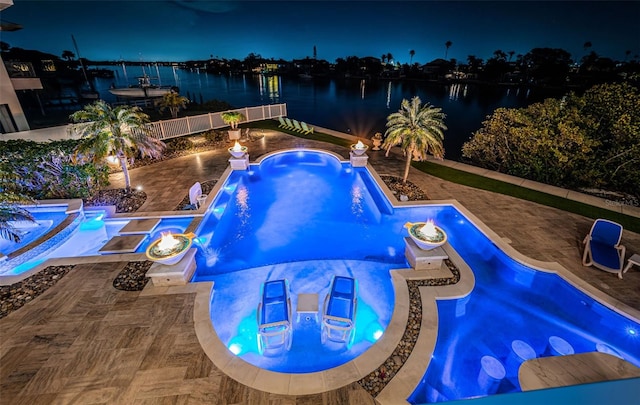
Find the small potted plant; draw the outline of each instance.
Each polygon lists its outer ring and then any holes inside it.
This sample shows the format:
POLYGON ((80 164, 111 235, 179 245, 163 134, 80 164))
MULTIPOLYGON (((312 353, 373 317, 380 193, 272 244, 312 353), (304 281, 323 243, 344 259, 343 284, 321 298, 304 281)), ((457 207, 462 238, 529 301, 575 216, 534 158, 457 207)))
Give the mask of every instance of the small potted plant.
POLYGON ((239 140, 241 136, 241 131, 238 127, 238 123, 245 119, 244 115, 242 113, 235 111, 231 111, 222 113, 221 117, 226 124, 230 125, 230 129, 228 131, 230 140, 239 140))

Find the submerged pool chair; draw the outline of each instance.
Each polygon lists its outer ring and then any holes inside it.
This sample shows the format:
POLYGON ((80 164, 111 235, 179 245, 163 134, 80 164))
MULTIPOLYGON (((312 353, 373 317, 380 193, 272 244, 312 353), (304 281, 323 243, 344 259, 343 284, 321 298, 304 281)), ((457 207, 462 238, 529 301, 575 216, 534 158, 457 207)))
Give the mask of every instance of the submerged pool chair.
POLYGON ((355 318, 357 307, 357 283, 354 278, 339 276, 334 276, 331 284, 330 291, 325 298, 323 308, 321 339, 323 343, 329 340, 341 342, 351 343, 354 336, 355 326, 355 318))
POLYGON ((617 273, 619 278, 622 279, 623 264, 625 256, 625 247, 620 244, 623 228, 620 224, 604 219, 597 219, 593 224, 589 233, 584 240, 585 248, 583 256, 583 266, 593 266, 605 271, 613 273, 617 273))
POLYGON ((258 306, 257 312, 258 332, 258 348, 260 353, 267 349, 285 348, 287 351, 291 346, 292 319, 291 304, 289 293, 289 286, 287 280, 281 279, 263 283, 261 290, 261 301, 258 306))

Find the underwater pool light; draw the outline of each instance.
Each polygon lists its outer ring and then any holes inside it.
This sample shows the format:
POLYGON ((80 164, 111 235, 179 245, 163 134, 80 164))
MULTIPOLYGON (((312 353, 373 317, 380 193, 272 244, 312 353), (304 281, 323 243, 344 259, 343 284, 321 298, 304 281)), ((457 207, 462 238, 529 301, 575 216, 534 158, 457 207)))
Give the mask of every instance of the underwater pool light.
POLYGON ((229 345, 229 349, 233 354, 237 356, 238 355, 241 353, 242 353, 242 348, 239 344, 235 343, 233 343, 229 345))

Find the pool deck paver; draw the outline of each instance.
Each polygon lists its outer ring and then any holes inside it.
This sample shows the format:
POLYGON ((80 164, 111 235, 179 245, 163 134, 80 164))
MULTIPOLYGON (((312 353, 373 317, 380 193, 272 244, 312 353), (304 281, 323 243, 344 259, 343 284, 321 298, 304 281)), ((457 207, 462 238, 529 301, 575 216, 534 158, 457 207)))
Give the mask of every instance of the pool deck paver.
MULTIPOLYGON (((79 260, 77 266, 51 289, 0 321, 0 403, 126 403, 291 404, 375 404, 375 400, 356 383, 331 391, 310 395, 288 395, 272 394, 242 385, 221 372, 206 355, 195 329, 210 328, 211 324, 202 315, 212 283, 197 283, 173 287, 155 287, 154 291, 128 292, 115 290, 112 286, 113 279, 126 264, 122 255, 105 255, 98 264, 79 260)), ((574 280, 604 296, 614 297, 624 305, 640 311, 640 271, 628 272, 622 281, 612 274, 581 265, 582 241, 593 223, 592 219, 515 198, 444 181, 412 168, 408 179, 423 189, 432 200, 457 200, 518 253, 543 262, 556 262, 564 266, 574 280)), ((174 210, 194 182, 219 179, 227 168, 229 155, 226 148, 183 157, 131 170, 132 185, 147 192, 147 199, 136 216, 174 210)), ((348 160, 347 148, 292 136, 273 131, 264 131, 265 138, 247 143, 252 161, 271 151, 289 148, 308 147, 333 151, 348 160)), ((395 156, 386 158, 383 151, 369 150, 369 164, 381 175, 403 176, 404 160, 395 156)), ((626 245, 628 256, 640 252, 640 235, 624 230, 622 243, 626 245)), ((123 187, 122 174, 111 175, 113 188, 123 187)), ((434 344, 431 334, 420 334, 427 346, 434 344)), ((427 330, 433 319, 423 317, 423 325, 427 330)), ((56 259, 60 265, 65 259, 56 259)))

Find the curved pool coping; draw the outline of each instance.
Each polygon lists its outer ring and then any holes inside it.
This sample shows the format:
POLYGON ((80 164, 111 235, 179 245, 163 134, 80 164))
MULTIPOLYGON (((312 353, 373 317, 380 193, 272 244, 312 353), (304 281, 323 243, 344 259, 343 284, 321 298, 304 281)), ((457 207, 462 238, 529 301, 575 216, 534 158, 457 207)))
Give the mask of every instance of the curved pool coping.
MULTIPOLYGON (((0 269, 7 270, 5 267, 14 267, 19 266, 40 255, 45 251, 67 239, 78 227, 84 215, 83 210, 83 201, 80 199, 71 199, 67 200, 57 199, 37 201, 35 204, 25 204, 20 207, 27 208, 58 207, 66 207, 65 211, 66 217, 57 225, 49 230, 37 239, 15 251, 5 256, 0 254, 0 269)), ((39 266, 34 267, 20 274, 0 274, 0 285, 10 285, 20 281, 41 270, 39 266)))
MULTIPOLYGON (((213 291, 213 282, 206 291, 197 293, 194 314, 196 334, 206 354, 220 370, 233 379, 251 388, 278 394, 295 395, 314 394, 340 388, 363 378, 383 364, 398 345, 405 329, 409 313, 409 297, 406 279, 411 277, 412 269, 398 269, 391 272, 395 295, 394 311, 386 331, 379 341, 358 357, 340 366, 325 371, 301 374, 280 373, 261 369, 248 363, 231 353, 217 336, 210 320, 211 303, 213 291)), ((409 357, 394 377, 375 398, 380 404, 392 404, 409 403, 405 400, 410 396, 424 375, 434 351, 438 332, 437 300, 462 298, 470 293, 476 285, 472 270, 451 246, 445 245, 448 254, 461 273, 460 282, 445 286, 419 287, 422 301, 422 321, 418 339, 409 357)), ((512 259, 535 270, 557 274, 571 285, 616 312, 640 322, 640 312, 597 289, 578 277, 556 262, 546 262, 533 259, 519 252, 456 200, 445 200, 421 202, 398 202, 392 193, 371 165, 367 164, 368 170, 394 208, 432 205, 453 206, 504 252, 512 259)), ((316 151, 334 156, 342 163, 347 162, 335 153, 323 150, 307 148, 300 148, 277 151, 262 156, 253 164, 259 164, 266 158, 289 151, 316 151)), ((232 170, 228 169, 220 178, 219 184, 223 183, 232 170)))

